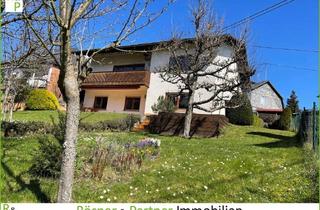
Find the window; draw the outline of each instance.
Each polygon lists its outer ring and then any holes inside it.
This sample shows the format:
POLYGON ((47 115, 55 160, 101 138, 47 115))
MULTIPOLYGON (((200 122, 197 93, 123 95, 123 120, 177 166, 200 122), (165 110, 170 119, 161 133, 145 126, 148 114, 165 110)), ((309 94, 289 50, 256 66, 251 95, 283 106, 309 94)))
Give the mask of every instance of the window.
POLYGON ((178 99, 179 101, 178 94, 176 93, 166 93, 166 96, 168 99, 169 100, 173 103, 174 103, 177 108, 178 106, 177 107, 178 104, 178 99))
POLYGON ((260 100, 260 104, 263 105, 265 105, 265 97, 263 96, 261 96, 260 100))
POLYGON ((181 55, 183 56, 177 56, 176 58, 174 57, 170 57, 169 63, 169 67, 172 68, 177 68, 181 67, 183 72, 187 72, 189 70, 190 66, 190 57, 185 55, 181 55))
POLYGON ((85 90, 81 90, 80 93, 80 102, 82 108, 82 106, 84 101, 85 95, 85 90))
POLYGON ((126 97, 125 101, 125 105, 124 110, 132 110, 139 111, 140 105, 140 98, 138 97, 126 97))
POLYGON ((95 97, 94 106, 94 108, 99 109, 106 109, 108 100, 108 97, 95 97))
POLYGON ((184 109, 186 109, 188 106, 188 93, 181 93, 180 95, 177 93, 167 93, 166 96, 167 97, 175 104, 177 108, 184 109))
POLYGON ((131 65, 116 65, 113 67, 113 71, 116 72, 132 71, 141 71, 145 70, 145 64, 133 64, 131 65))
POLYGON ((188 101, 189 97, 188 94, 181 94, 179 98, 179 108, 184 109, 186 109, 188 106, 188 101))

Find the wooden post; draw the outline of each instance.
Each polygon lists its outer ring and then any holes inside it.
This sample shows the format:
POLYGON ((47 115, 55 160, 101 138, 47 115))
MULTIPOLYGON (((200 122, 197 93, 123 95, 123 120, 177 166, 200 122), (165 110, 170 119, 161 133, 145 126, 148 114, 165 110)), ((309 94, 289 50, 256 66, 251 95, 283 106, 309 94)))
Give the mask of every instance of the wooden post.
POLYGON ((316 131, 317 133, 316 128, 317 124, 316 117, 316 104, 317 103, 313 102, 312 118, 312 122, 313 130, 312 135, 313 133, 312 138, 313 136, 313 147, 314 151, 316 151, 318 147, 317 135, 316 131))

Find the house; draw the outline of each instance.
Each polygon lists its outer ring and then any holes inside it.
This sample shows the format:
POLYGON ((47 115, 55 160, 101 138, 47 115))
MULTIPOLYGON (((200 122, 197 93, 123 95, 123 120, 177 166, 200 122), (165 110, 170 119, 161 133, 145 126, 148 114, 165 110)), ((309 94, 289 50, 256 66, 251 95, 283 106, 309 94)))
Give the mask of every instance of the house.
POLYGON ((28 83, 31 87, 36 88, 41 88, 46 89, 52 92, 53 93, 59 98, 62 96, 58 87, 58 82, 60 71, 58 68, 53 65, 49 68, 48 72, 39 72, 33 73, 31 77, 28 81, 28 83))
MULTIPOLYGON (((4 79, 7 84, 7 87, 2 87, 3 92, 9 91, 13 92, 12 91, 16 93, 17 89, 15 88, 22 88, 24 85, 24 81, 29 87, 33 88, 46 89, 50 91, 56 95, 62 105, 64 103, 61 96, 61 93, 58 87, 58 81, 60 70, 56 67, 52 65, 50 61, 46 60, 47 61, 38 60, 35 66, 34 63, 27 63, 23 65, 16 66, 14 62, 10 63, 11 62, 2 62, 4 79), (9 88, 6 91, 5 88, 9 88), (50 67, 48 71, 48 66, 50 67)), ((14 111, 18 109, 22 110, 26 108, 24 102, 15 103, 14 111)))
POLYGON ((254 83, 253 82, 251 86, 250 99, 253 111, 255 113, 266 122, 266 123, 271 124, 277 120, 278 118, 279 120, 280 115, 284 108, 283 99, 281 95, 279 93, 269 81, 261 81, 263 82, 254 83))
MULTIPOLYGON (((166 82, 161 79, 160 74, 156 69, 166 66, 170 64, 170 53, 164 49, 159 47, 164 42, 154 42, 118 47, 117 49, 113 48, 105 50, 97 49, 90 50, 88 54, 99 51, 94 57, 90 67, 92 71, 81 84, 80 98, 81 108, 84 111, 108 112, 138 114, 142 117, 155 114, 151 108, 157 101, 158 97, 162 96, 169 97, 176 105, 176 113, 184 113, 187 105, 187 93, 180 93, 177 85, 166 82)), ((44 82, 41 87, 45 88, 54 93, 57 97, 61 99, 61 95, 57 83, 59 76, 59 69, 52 65, 48 72, 48 76, 40 79, 44 82)), ((218 48, 215 59, 223 61, 231 58, 234 52, 233 46, 238 40, 226 34, 225 42, 218 48)), ((195 95, 195 100, 205 98, 207 98, 213 94, 201 88, 195 95)), ((209 113, 199 109, 194 109, 194 114, 214 114, 225 115, 225 108, 209 113)), ((236 71, 240 66, 247 65, 247 62, 239 64, 233 64, 228 67, 236 71)), ((212 102, 200 105, 204 108, 211 108, 212 102)), ((192 44, 195 39, 183 39, 192 44)), ((222 93, 227 97, 231 98, 231 93, 222 93)), ((31 79, 30 83, 36 83, 36 79, 31 79)), ((218 68, 212 65, 207 68, 218 68)), ((246 58, 246 50, 243 51, 246 58)))
POLYGON ((63 100, 62 95, 58 86, 58 82, 60 71, 55 65, 51 65, 48 71, 46 72, 41 72, 33 73, 31 77, 31 78, 28 79, 28 85, 29 83, 30 87, 35 88, 45 89, 51 92, 56 96, 59 101, 60 105, 62 105, 62 109, 65 105, 65 103, 63 100))
MULTIPOLYGON (((185 93, 179 94, 178 86, 164 81, 160 78, 160 73, 157 73, 157 69, 170 64, 170 53, 164 49, 156 48, 162 43, 158 42, 153 43, 149 43, 119 47, 119 49, 110 49, 102 51, 95 55, 94 60, 91 65, 92 71, 84 81, 81 86, 81 103, 84 110, 102 111, 120 113, 124 113, 139 114, 143 116, 155 114, 151 107, 156 103, 159 96, 164 96, 172 98, 177 108, 176 112, 180 113, 185 112, 187 97, 185 93)), ((224 60, 232 57, 234 51, 231 43, 234 43, 236 39, 229 35, 224 44, 219 47, 217 51, 217 55, 214 59, 224 60)), ((196 100, 211 95, 208 91, 202 89, 195 93, 196 100)), ((225 108, 209 113, 214 114, 225 115, 225 108)), ((199 109, 194 109, 194 113, 198 114, 209 114, 199 109)), ((212 106, 211 102, 201 105, 205 108, 212 106)), ((233 64, 229 67, 237 70, 238 64, 233 64)), ((217 68, 210 65, 208 68, 217 68)), ((192 39, 186 40, 192 43, 192 39)), ((100 49, 90 51, 93 52, 100 49)))

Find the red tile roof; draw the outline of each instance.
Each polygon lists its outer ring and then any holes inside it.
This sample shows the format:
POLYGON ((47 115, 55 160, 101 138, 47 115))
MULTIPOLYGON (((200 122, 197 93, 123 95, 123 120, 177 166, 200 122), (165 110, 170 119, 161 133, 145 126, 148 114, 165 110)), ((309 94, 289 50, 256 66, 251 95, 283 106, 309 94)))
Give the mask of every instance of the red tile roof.
POLYGON ((96 72, 90 73, 86 79, 84 81, 81 86, 84 88, 117 88, 117 87, 121 88, 126 87, 135 87, 137 88, 141 86, 149 86, 150 78, 150 72, 148 71, 129 71, 125 72, 96 72))

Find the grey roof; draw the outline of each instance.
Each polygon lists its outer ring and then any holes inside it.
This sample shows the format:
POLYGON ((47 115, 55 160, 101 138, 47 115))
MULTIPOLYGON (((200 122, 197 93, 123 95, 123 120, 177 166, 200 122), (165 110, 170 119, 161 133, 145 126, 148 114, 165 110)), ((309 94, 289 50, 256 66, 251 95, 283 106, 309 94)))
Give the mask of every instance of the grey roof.
POLYGON ((259 87, 265 84, 270 83, 270 85, 272 84, 268 81, 260 81, 262 82, 259 82, 255 83, 257 82, 252 82, 251 85, 251 90, 257 89, 259 87))
MULTIPOLYGON (((117 52, 119 52, 119 50, 129 50, 127 51, 134 50, 142 50, 140 51, 147 50, 151 50, 160 45, 165 43, 169 44, 168 43, 172 42, 172 40, 164 40, 162 41, 158 41, 154 42, 144 43, 130 45, 126 45, 120 46, 116 48, 110 48, 102 50, 99 48, 89 50, 83 50, 83 53, 87 53, 87 51, 89 51, 89 54, 94 52, 97 51, 101 50, 101 54, 102 53, 117 52)), ((233 46, 233 45, 237 45, 239 42, 239 40, 229 34, 225 34, 220 36, 223 38, 224 38, 224 42, 228 43, 233 46)), ((195 38, 182 38, 181 40, 185 42, 191 42, 191 43, 195 41, 195 38)), ((76 50, 72 51, 76 54, 78 54, 82 51, 76 50)))

